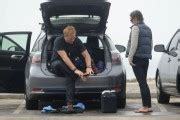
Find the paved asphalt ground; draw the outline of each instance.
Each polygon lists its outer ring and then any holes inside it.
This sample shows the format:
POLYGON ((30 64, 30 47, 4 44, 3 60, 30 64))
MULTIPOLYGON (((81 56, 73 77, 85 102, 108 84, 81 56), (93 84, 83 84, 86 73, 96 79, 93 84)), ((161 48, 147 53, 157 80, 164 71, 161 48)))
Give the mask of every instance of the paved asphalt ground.
POLYGON ((155 82, 153 81, 149 81, 148 83, 151 91, 152 101, 152 106, 153 112, 144 114, 142 113, 134 113, 134 110, 137 109, 142 106, 142 102, 140 96, 138 84, 135 82, 128 82, 127 85, 127 103, 125 108, 123 109, 118 109, 117 113, 103 113, 100 111, 100 107, 96 107, 97 103, 93 104, 91 103, 93 107, 91 108, 87 108, 85 112, 83 113, 78 114, 74 114, 68 115, 70 114, 54 113, 41 113, 41 109, 37 110, 26 110, 25 107, 25 103, 23 94, 0 94, 0 120, 86 120, 132 120, 130 119, 137 120, 162 120, 160 119, 167 120, 180 120, 180 99, 178 98, 172 97, 169 104, 158 104, 156 99, 156 95, 155 82))
POLYGON ((141 99, 127 99, 127 103, 126 108, 122 109, 118 109, 117 113, 103 113, 100 111, 100 107, 89 108, 88 107, 84 113, 74 114, 53 113, 41 113, 41 110, 26 110, 24 106, 25 106, 25 103, 23 99, 0 99, 0 120, 59 120, 86 120, 132 120, 130 119, 137 120, 162 120, 160 119, 167 120, 179 120, 180 116, 180 100, 177 98, 172 98, 170 102, 171 103, 166 105, 160 104, 159 105, 154 97, 152 100, 152 104, 153 112, 144 114, 142 113, 134 113, 134 110, 139 108, 140 106, 141 108, 141 99))

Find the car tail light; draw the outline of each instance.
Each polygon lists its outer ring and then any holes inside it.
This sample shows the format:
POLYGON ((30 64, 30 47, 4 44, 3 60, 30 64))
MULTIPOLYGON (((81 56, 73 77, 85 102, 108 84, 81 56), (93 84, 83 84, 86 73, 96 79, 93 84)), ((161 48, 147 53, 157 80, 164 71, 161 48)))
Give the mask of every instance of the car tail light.
POLYGON ((30 92, 35 93, 44 93, 43 89, 41 88, 32 88, 32 91, 30 92))
POLYGON ((121 90, 121 86, 118 84, 117 84, 113 86, 113 90, 117 91, 115 92, 120 92, 121 90))
POLYGON ((121 64, 121 57, 119 53, 117 52, 112 51, 111 54, 112 60, 112 64, 121 64))
POLYGON ((34 63, 40 63, 41 61, 41 55, 36 55, 38 54, 34 55, 33 54, 31 62, 34 63))

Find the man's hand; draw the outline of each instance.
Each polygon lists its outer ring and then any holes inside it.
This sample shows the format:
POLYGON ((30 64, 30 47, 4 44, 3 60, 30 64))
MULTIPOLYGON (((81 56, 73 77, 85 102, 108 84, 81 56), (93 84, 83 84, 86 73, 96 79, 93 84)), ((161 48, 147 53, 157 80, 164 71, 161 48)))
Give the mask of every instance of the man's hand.
POLYGON ((82 81, 86 82, 84 81, 86 81, 88 76, 95 73, 93 72, 92 68, 86 68, 86 71, 83 75, 83 77, 81 77, 82 81))
POLYGON ((90 75, 95 73, 93 71, 92 68, 87 67, 86 69, 86 73, 85 71, 84 75, 90 75))
POLYGON ((82 79, 84 74, 83 72, 77 69, 73 72, 76 74, 82 79))
POLYGON ((132 61, 133 61, 133 59, 128 57, 129 64, 132 66, 136 66, 135 65, 132 61))

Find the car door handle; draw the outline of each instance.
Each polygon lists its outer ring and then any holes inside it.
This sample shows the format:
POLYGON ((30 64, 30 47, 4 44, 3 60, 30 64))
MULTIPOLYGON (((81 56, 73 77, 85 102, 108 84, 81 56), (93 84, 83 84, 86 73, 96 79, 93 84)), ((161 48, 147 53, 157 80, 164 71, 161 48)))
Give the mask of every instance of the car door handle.
POLYGON ((172 60, 169 58, 168 61, 169 62, 172 60))
POLYGON ((178 58, 178 61, 180 61, 180 58, 178 58))
POLYGON ((16 60, 20 60, 19 61, 25 56, 21 55, 11 55, 11 58, 16 60))

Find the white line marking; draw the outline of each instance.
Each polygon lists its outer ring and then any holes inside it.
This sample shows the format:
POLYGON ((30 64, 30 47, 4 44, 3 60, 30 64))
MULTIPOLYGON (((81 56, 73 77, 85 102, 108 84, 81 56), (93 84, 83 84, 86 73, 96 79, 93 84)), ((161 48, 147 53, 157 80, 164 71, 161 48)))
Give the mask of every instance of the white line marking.
POLYGON ((13 113, 14 114, 19 114, 22 110, 24 108, 25 100, 22 101, 22 102, 13 113))
POLYGON ((156 105, 160 110, 162 112, 168 112, 168 111, 164 106, 164 105, 157 103, 157 100, 153 99, 152 98, 152 102, 156 104, 156 105))
POLYGON ((155 103, 162 113, 163 112, 168 112, 168 110, 161 104, 155 103))

